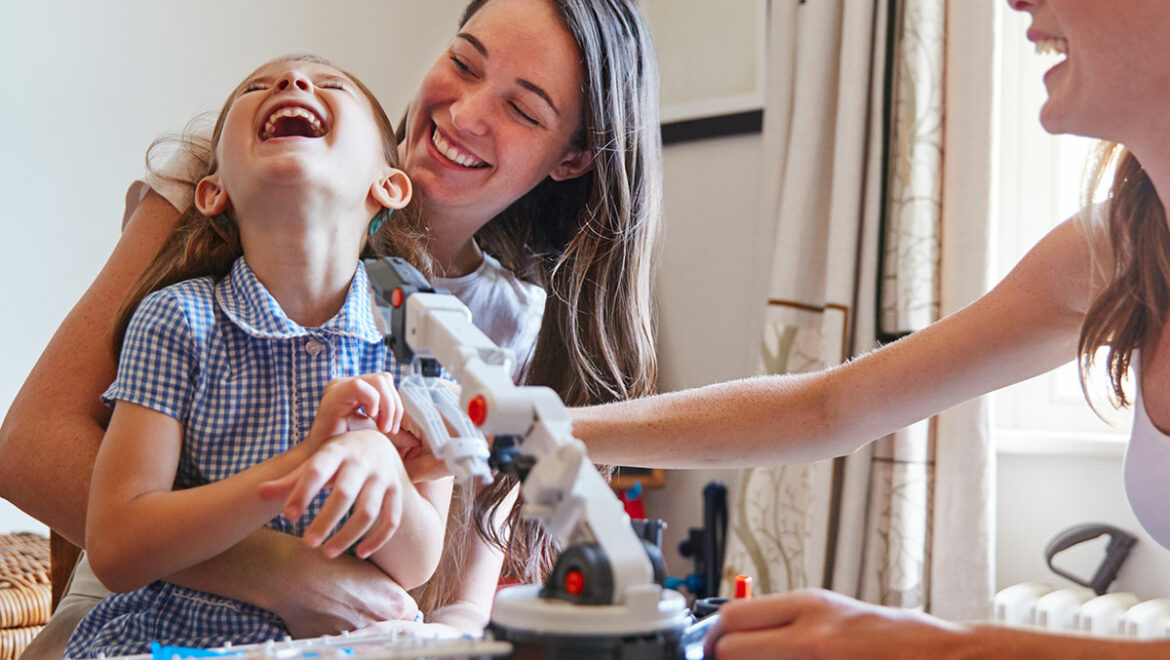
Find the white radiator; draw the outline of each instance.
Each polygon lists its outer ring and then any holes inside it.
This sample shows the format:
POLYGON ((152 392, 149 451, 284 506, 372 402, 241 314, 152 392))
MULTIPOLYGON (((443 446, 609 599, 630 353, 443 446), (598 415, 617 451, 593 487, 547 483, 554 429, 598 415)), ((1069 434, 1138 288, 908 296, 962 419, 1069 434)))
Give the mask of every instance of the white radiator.
POLYGON ((992 615, 993 621, 1005 626, 1038 628, 1056 632, 1076 632, 1096 636, 1120 636, 1137 639, 1170 638, 1170 597, 1141 601, 1133 593, 1119 592, 1097 596, 1091 589, 1079 586, 1058 589, 1046 583, 1028 582, 1011 586, 999 592, 993 600, 992 615))

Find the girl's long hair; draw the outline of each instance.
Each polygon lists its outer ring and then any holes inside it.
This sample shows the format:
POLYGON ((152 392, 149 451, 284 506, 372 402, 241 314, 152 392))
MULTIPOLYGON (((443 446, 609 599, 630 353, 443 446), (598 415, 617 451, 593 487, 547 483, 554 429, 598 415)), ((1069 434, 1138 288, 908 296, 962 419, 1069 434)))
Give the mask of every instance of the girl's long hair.
MULTIPOLYGON (((1078 346, 1078 359, 1082 383, 1089 382, 1098 349, 1108 347, 1105 363, 1109 383, 1108 398, 1113 407, 1124 407, 1130 402, 1124 387, 1134 349, 1153 345, 1160 334, 1170 303, 1170 231, 1167 227, 1164 207, 1148 175, 1132 152, 1118 143, 1103 143, 1099 148, 1097 163, 1090 180, 1089 193, 1098 189, 1109 169, 1115 165, 1115 174, 1106 202, 1097 206, 1104 213, 1112 260, 1112 270, 1105 274, 1106 282, 1091 304, 1082 325, 1078 346)), ((1093 404, 1089 388, 1085 386, 1086 398, 1093 404)), ((1094 227, 1086 228, 1087 235, 1093 236, 1094 227)))
MULTIPOLYGON (((527 369, 526 384, 552 387, 570 407, 652 395, 657 379, 650 268, 661 221, 662 153, 658 107, 658 69, 648 26, 633 0, 550 0, 575 40, 583 61, 584 130, 574 137, 578 147, 591 150, 593 169, 581 177, 561 182, 548 178, 476 232, 477 243, 512 272, 543 287, 548 294, 537 345, 527 369)), ((502 477, 474 497, 460 500, 474 509, 474 527, 485 540, 505 550, 505 579, 539 582, 552 566, 555 548, 549 536, 535 523, 520 519, 517 501, 502 531, 491 524, 516 480, 502 477)), ((423 609, 450 601, 456 585, 448 583, 453 553, 447 553, 443 565, 418 598, 423 609)), ((475 0, 468 5, 460 23, 461 28, 489 0, 475 0)), ((449 538, 448 547, 463 545, 449 538)), ((467 527, 452 521, 453 530, 467 527)))
MULTIPOLYGON (((233 263, 243 254, 237 224, 226 212, 210 219, 203 215, 192 202, 181 214, 176 226, 152 262, 121 301, 116 318, 113 344, 115 355, 119 355, 126 330, 137 305, 150 293, 181 281, 206 276, 220 279, 229 272, 233 263)), ((180 137, 160 138, 147 151, 147 166, 155 175, 193 190, 199 180, 217 171, 218 165, 216 153, 228 111, 249 80, 245 79, 229 96, 218 116, 209 140, 200 136, 197 118, 180 137), (154 169, 155 151, 176 141, 192 166, 185 177, 175 173, 163 173, 154 169)), ((417 204, 413 203, 394 213, 392 222, 384 222, 380 230, 366 242, 363 256, 395 255, 405 257, 426 273, 430 272, 431 260, 427 252, 417 204)), ((307 62, 331 66, 350 78, 367 98, 383 141, 384 152, 389 164, 398 169, 399 161, 393 126, 373 94, 360 80, 322 58, 305 53, 277 58, 261 67, 277 62, 307 62)))

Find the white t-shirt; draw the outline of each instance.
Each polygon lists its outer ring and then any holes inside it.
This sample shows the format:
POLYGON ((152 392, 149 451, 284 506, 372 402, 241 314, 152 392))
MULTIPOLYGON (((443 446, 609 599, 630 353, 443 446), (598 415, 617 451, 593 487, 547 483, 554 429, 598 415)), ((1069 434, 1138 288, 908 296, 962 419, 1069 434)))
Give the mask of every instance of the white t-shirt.
MULTIPOLYGON (((1137 386, 1134 401, 1134 418, 1131 436, 1125 455, 1124 478, 1126 493, 1132 509, 1139 522, 1155 541, 1170 549, 1170 509, 1166 503, 1170 483, 1166 480, 1170 472, 1170 438, 1155 426, 1148 416, 1142 396, 1140 369, 1135 368, 1137 386)), ((1140 354, 1135 350, 1130 364, 1140 364, 1140 354)))
POLYGON ((510 271, 503 267, 497 259, 485 253, 482 262, 476 270, 464 276, 454 278, 434 277, 432 283, 435 287, 448 290, 462 301, 471 311, 473 321, 496 345, 513 350, 517 363, 513 375, 519 382, 530 360, 541 325, 547 293, 539 286, 519 279, 510 271))

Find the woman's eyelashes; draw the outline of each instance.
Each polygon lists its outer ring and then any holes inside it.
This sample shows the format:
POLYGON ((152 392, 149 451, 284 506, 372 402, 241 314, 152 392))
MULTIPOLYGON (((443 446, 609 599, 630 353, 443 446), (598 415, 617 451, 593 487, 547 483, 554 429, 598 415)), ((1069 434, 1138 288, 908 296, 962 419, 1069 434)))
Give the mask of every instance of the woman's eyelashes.
POLYGON ((473 77, 477 77, 466 62, 461 59, 457 54, 450 53, 449 58, 459 72, 473 77))
POLYGON ((520 106, 513 102, 508 103, 515 113, 524 121, 534 126, 542 126, 541 122, 523 111, 520 106))
MULTIPOLYGON (((511 112, 516 119, 524 123, 537 127, 542 127, 543 123, 532 114, 524 110, 521 105, 514 101, 508 101, 507 104, 511 112)), ((448 56, 453 65, 459 73, 474 79, 479 79, 480 77, 472 68, 470 64, 453 51, 448 56)))

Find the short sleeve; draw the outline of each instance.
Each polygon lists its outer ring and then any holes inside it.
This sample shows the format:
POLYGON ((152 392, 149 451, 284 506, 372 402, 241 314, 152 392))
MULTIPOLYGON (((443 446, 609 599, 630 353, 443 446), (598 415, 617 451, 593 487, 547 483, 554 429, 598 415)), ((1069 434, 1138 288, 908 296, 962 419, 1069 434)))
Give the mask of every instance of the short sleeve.
POLYGON ((158 411, 184 422, 188 416, 199 371, 195 344, 188 316, 179 300, 165 289, 153 293, 145 298, 136 310, 127 329, 120 354, 116 379, 102 395, 103 402, 112 407, 117 401, 126 401, 158 411))

